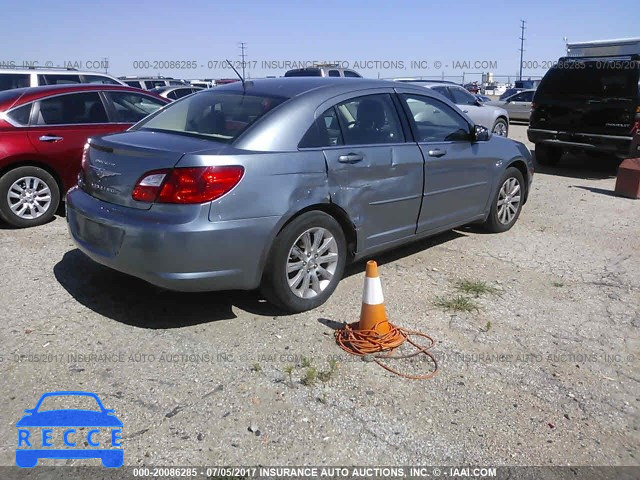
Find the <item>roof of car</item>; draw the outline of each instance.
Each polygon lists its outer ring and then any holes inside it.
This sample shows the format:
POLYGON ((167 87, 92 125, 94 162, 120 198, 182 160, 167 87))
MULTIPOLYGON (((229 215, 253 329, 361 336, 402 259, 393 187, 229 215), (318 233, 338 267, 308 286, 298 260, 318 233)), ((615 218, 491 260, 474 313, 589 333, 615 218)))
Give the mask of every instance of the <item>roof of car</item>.
MULTIPOLYGON (((332 89, 334 94, 347 93, 355 89, 378 88, 399 88, 398 82, 382 80, 361 78, 327 77, 280 77, 264 79, 246 80, 245 84, 247 93, 253 93, 261 95, 270 95, 290 98, 312 90, 332 89)), ((235 82, 208 89, 212 92, 238 92, 243 91, 242 82, 235 82)))
POLYGON ((107 90, 122 91, 129 91, 147 94, 158 98, 162 98, 147 91, 133 87, 123 85, 107 84, 66 84, 62 85, 53 85, 34 87, 19 88, 0 91, 0 110, 4 110, 9 107, 15 105, 18 101, 22 104, 30 101, 49 96, 53 94, 80 91, 103 91, 107 90))

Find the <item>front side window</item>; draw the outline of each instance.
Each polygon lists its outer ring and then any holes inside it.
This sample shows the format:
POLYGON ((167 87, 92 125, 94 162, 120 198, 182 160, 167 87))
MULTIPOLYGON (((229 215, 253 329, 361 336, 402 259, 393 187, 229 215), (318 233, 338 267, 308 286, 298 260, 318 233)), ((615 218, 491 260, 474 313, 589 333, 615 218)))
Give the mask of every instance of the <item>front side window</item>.
POLYGON ((34 124, 39 125, 83 124, 107 123, 108 119, 102 100, 97 92, 84 92, 57 96, 36 102, 38 110, 34 124))
POLYGON ((351 78, 361 78, 361 75, 360 75, 354 71, 348 70, 344 70, 344 77, 351 78))
POLYGON ((45 74, 39 74, 38 77, 39 85, 50 85, 73 84, 77 84, 82 83, 79 75, 45 74))
POLYGON ((477 101, 474 95, 470 94, 466 89, 455 87, 450 87, 449 89, 453 97, 453 100, 456 105, 476 105, 477 101))
POLYGON ((339 104, 336 107, 339 122, 344 139, 345 145, 379 144, 400 143, 405 141, 401 125, 394 103, 388 93, 358 97, 339 104))
POLYGON ((340 77, 340 72, 337 70, 329 70, 328 75, 330 77, 340 77))
POLYGON ((0 74, 0 91, 18 88, 30 87, 30 74, 19 74, 7 73, 5 74, 0 74))
POLYGON ((135 123, 164 106, 165 103, 150 96, 133 92, 106 92, 113 105, 115 112, 115 121, 119 123, 135 123))
POLYGON ((470 127, 464 118, 446 104, 434 98, 419 95, 409 94, 403 94, 402 98, 408 108, 415 127, 418 142, 440 142, 468 140, 470 127))
POLYGON ((137 125, 134 129, 147 130, 157 130, 192 135, 204 135, 223 142, 231 142, 257 120, 287 99, 282 97, 242 94, 220 93, 214 89, 188 98, 182 101, 174 103, 155 116, 137 125))
POLYGON ((514 102, 531 102, 533 99, 534 92, 522 92, 520 93, 515 95, 509 98, 509 101, 514 102))
POLYGON ((453 102, 454 101, 452 96, 447 86, 437 86, 436 87, 432 87, 432 91, 433 90, 442 95, 449 100, 453 102))

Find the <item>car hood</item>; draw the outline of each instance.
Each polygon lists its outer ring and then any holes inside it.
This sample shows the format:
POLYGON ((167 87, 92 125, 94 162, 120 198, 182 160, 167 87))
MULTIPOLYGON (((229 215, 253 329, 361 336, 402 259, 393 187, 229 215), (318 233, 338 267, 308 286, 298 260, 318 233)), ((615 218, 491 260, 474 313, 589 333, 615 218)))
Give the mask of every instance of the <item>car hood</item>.
POLYGON ((82 410, 54 410, 38 413, 23 416, 16 424, 17 427, 122 427, 122 422, 114 415, 94 411, 82 410))

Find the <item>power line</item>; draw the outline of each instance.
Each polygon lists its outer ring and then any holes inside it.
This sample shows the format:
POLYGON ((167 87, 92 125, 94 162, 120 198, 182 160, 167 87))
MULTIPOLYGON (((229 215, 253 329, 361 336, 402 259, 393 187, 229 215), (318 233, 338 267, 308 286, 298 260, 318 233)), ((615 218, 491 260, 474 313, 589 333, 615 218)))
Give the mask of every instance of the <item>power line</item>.
POLYGON ((525 20, 521 20, 521 34, 520 41, 521 39, 520 52, 520 61, 519 76, 519 80, 522 80, 523 57, 524 48, 524 41, 525 39, 524 34, 526 21, 525 20))

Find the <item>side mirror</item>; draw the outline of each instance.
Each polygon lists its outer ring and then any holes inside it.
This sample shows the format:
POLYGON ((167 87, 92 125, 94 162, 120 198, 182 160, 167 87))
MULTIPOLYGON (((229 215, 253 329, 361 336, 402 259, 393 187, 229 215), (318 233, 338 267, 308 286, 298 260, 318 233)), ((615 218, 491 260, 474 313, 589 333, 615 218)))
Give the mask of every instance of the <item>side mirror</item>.
POLYGON ((489 130, 485 127, 480 125, 474 125, 472 133, 472 142, 487 141, 489 140, 489 136, 490 136, 489 130))

